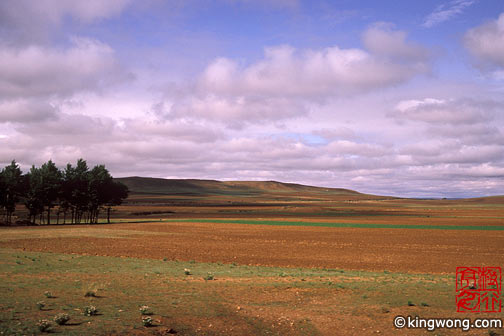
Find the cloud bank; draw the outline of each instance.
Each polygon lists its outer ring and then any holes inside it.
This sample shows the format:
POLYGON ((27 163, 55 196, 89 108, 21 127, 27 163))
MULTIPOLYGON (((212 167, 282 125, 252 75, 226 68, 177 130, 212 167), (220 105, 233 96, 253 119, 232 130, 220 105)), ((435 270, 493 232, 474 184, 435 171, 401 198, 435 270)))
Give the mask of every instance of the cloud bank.
POLYGON ((261 124, 309 115, 311 105, 323 103, 328 100, 351 95, 356 95, 398 85, 430 71, 430 59, 428 50, 417 44, 407 41, 405 32, 395 30, 386 25, 374 25, 363 33, 363 42, 365 49, 345 49, 335 46, 315 50, 311 49, 299 50, 287 45, 265 48, 263 58, 249 64, 244 64, 229 58, 217 58, 206 67, 193 86, 176 96, 169 97, 166 109, 160 114, 169 119, 187 117, 199 118, 223 123, 233 128, 240 128, 247 124, 261 124))
MULTIPOLYGON (((31 164, 40 164, 50 159, 62 165, 84 157, 92 164, 106 164, 115 176, 141 175, 158 177, 248 180, 272 180, 355 189, 363 192, 404 196, 478 196, 503 193, 504 187, 504 96, 494 87, 439 80, 437 57, 428 47, 410 38, 407 32, 387 23, 376 23, 358 30, 355 41, 344 43, 337 39, 319 40, 310 46, 288 42, 246 46, 255 52, 255 57, 242 57, 224 48, 218 57, 205 58, 199 67, 189 68, 187 76, 172 77, 174 64, 191 64, 187 62, 163 61, 165 68, 130 60, 126 51, 131 51, 103 32, 110 28, 99 23, 125 15, 132 21, 131 1, 93 1, 79 2, 42 0, 38 2, 6 0, 0 5, 0 163, 5 164, 16 158, 26 171, 31 164), (76 28, 71 34, 62 28, 76 28)), ((466 30, 463 42, 482 70, 499 70, 504 66, 503 15, 497 19, 466 30)), ((425 20, 424 27, 431 27, 459 15, 475 2, 456 0, 439 7, 425 20)), ((149 46, 164 32, 142 37, 138 54, 149 60, 164 56, 171 44, 163 45, 161 51, 149 46)), ((276 8, 303 10, 303 4, 297 1, 282 0, 270 5, 276 8)), ((250 5, 251 1, 222 1, 221 6, 250 5)), ((261 8, 268 8, 268 2, 261 2, 261 8)))

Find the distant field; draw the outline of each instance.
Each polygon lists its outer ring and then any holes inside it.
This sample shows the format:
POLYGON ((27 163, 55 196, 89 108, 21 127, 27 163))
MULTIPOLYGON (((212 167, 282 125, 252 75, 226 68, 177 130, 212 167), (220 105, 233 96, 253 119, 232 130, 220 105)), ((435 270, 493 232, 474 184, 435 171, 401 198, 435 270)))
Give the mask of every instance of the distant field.
MULTIPOLYGON (((176 330, 178 335, 325 335, 344 334, 353 335, 426 334, 426 330, 410 331, 393 329, 392 320, 395 315, 418 315, 424 317, 464 317, 455 312, 454 273, 457 266, 504 266, 504 196, 464 200, 415 200, 361 194, 350 190, 318 188, 272 182, 164 181, 134 178, 129 186, 133 191, 126 203, 112 212, 112 225, 59 225, 28 227, 0 227, 0 334, 34 334, 36 321, 63 312, 71 314, 73 325, 54 327, 54 332, 73 335, 92 334, 165 335, 176 330), (138 308, 142 305, 152 306, 155 327, 143 328, 138 308), (83 306, 94 304, 102 315, 87 317, 82 314, 83 306), (84 293, 90 289, 97 290, 98 298, 85 298, 84 293), (38 310, 35 303, 42 300, 47 304, 43 310, 38 310), (57 298, 44 298, 44 291, 50 291, 57 298)), ((460 331, 438 330, 434 335, 457 335, 460 331)), ((490 335, 490 330, 473 331, 464 335, 490 335)))
POLYGON ((240 220, 198 219, 177 219, 175 220, 164 220, 170 222, 189 222, 212 223, 232 223, 239 224, 262 225, 289 226, 325 227, 344 228, 344 227, 353 228, 398 229, 413 229, 462 230, 504 231, 504 225, 487 226, 483 225, 476 226, 466 225, 432 225, 400 224, 378 224, 346 223, 319 222, 303 221, 276 221, 254 220, 240 220))

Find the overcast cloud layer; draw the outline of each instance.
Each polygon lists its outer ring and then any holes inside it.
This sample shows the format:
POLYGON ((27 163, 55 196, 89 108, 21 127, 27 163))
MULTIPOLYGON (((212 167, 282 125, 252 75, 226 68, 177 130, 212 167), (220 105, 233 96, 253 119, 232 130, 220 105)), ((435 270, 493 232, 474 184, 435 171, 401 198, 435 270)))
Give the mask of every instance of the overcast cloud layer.
POLYGON ((385 1, 375 8, 353 2, 344 6, 312 1, 140 1, 41 1, 8 0, 0 2, 0 164, 5 165, 15 158, 25 170, 51 159, 61 166, 83 157, 91 164, 105 164, 114 176, 140 176, 234 180, 274 180, 332 187, 343 187, 374 194, 425 197, 462 197, 504 194, 504 5, 499 1, 454 0, 443 3, 426 1, 416 4, 417 8, 391 13, 394 1, 385 1))

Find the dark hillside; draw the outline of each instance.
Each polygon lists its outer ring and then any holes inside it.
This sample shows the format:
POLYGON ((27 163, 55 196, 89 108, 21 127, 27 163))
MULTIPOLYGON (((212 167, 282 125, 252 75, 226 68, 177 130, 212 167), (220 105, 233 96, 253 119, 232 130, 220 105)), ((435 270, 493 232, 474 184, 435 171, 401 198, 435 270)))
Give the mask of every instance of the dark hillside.
POLYGON ((301 193, 314 194, 337 195, 359 195, 360 193, 351 190, 338 188, 327 188, 308 186, 290 183, 284 183, 273 181, 224 181, 210 180, 188 179, 171 179, 136 177, 127 177, 125 178, 117 178, 116 180, 126 184, 132 193, 162 194, 195 196, 202 195, 214 195, 243 196, 258 195, 268 193, 301 193))

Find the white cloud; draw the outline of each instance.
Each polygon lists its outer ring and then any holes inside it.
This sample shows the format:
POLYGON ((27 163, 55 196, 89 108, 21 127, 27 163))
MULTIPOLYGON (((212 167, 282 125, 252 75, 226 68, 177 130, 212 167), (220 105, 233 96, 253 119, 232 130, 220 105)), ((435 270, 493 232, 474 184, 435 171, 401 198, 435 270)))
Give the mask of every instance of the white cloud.
POLYGON ((58 27, 66 17, 70 17, 78 21, 89 23, 95 20, 115 16, 128 6, 131 0, 88 0, 84 1, 62 0, 4 0, 0 2, 0 31, 4 30, 3 38, 15 44, 37 41, 43 39, 47 39, 51 30, 58 27))
POLYGON ((375 91, 407 82, 416 76, 430 72, 430 59, 426 49, 414 43, 408 42, 404 32, 393 30, 391 26, 383 24, 371 26, 363 35, 363 43, 367 49, 345 49, 335 46, 325 48, 297 50, 287 45, 265 48, 263 58, 249 64, 244 64, 229 58, 217 58, 207 66, 197 80, 194 86, 168 93, 162 109, 156 112, 168 119, 179 118, 194 118, 223 123, 232 128, 239 128, 251 124, 262 124, 307 116, 312 108, 329 100, 375 91))
MULTIPOLYGON (((419 196, 454 196, 465 193, 496 194, 502 185, 494 182, 504 168, 504 150, 502 144, 491 142, 473 142, 455 134, 443 134, 448 129, 454 131, 461 126, 461 133, 475 131, 474 125, 455 120, 451 123, 434 123, 429 119, 416 121, 428 126, 420 136, 414 135, 415 126, 395 125, 404 137, 414 136, 408 145, 397 141, 391 144, 383 143, 383 137, 367 137, 359 125, 354 129, 343 127, 323 130, 329 141, 313 145, 305 138, 276 132, 271 126, 264 134, 254 134, 249 131, 230 131, 218 124, 181 118, 172 120, 157 120, 153 115, 121 120, 65 113, 66 106, 61 106, 63 110, 55 120, 47 119, 37 123, 16 125, 14 133, 0 140, 0 162, 9 162, 13 157, 26 167, 34 163, 39 164, 51 158, 61 165, 84 156, 91 164, 104 163, 116 176, 135 175, 188 178, 247 179, 270 179, 355 189, 366 192, 419 196), (429 134, 429 127, 439 126, 443 132, 429 134), (467 188, 467 182, 472 180, 472 185, 467 188), (431 181, 437 181, 434 187, 431 181)), ((475 124, 482 133, 492 120, 480 120, 475 124)), ((335 117, 326 121, 327 125, 335 125, 335 117)), ((386 132, 380 125, 373 125, 376 129, 386 132)), ((447 105, 447 99, 437 99, 447 105)))
POLYGON ((353 140, 357 138, 357 135, 355 131, 347 127, 340 126, 333 128, 325 128, 314 130, 313 134, 322 138, 329 141, 340 139, 349 140, 353 140))
POLYGON ((113 139, 120 141, 124 140, 125 135, 120 133, 117 124, 114 120, 107 118, 99 118, 76 114, 67 114, 63 112, 59 114, 57 118, 53 119, 49 119, 36 123, 27 123, 14 126, 16 131, 20 133, 40 140, 41 144, 72 144, 76 145, 84 143, 99 143, 102 141, 109 141, 113 139))
POLYGON ((499 16, 498 19, 484 24, 467 31, 464 37, 464 42, 466 47, 469 51, 476 59, 481 67, 500 68, 504 68, 504 13, 499 16))
POLYGON ((13 100, 0 101, 0 123, 8 122, 19 123, 26 123, 39 122, 57 118, 58 108, 52 104, 45 101, 42 101, 30 99, 15 99, 13 100))
POLYGON ((396 110, 388 115, 400 120, 420 121, 431 124, 449 124, 456 125, 469 124, 473 125, 478 123, 487 122, 493 118, 494 111, 497 106, 496 102, 488 101, 476 101, 468 99, 452 99, 448 100, 444 99, 426 98, 422 100, 407 100, 399 102, 396 106, 396 110))
POLYGON ((430 71, 425 49, 405 42, 405 33, 375 26, 364 34, 364 43, 369 50, 357 49, 343 49, 336 46, 315 50, 298 50, 286 45, 266 48, 263 59, 247 66, 242 67, 235 61, 221 57, 207 67, 198 85, 201 90, 223 95, 238 95, 246 93, 256 95, 299 97, 312 98, 353 94, 400 84, 420 74, 430 71), (384 41, 390 49, 379 46, 384 41))
POLYGON ((115 57, 114 52, 109 46, 96 40, 81 38, 73 38, 71 47, 67 49, 57 49, 34 45, 27 47, 18 48, 8 47, 0 48, 0 92, 0 97, 27 97, 52 95, 57 96, 66 96, 82 90, 96 90, 113 83, 124 81, 131 76, 120 65, 115 57))
POLYGON ((169 120, 149 119, 143 118, 139 118, 126 120, 123 127, 131 133, 141 135, 146 138, 158 138, 185 141, 197 143, 205 143, 214 142, 223 138, 223 134, 210 125, 203 123, 197 123, 179 119, 177 120, 169 120))
POLYGON ((373 54, 392 58, 393 59, 403 59, 408 62, 412 62, 416 61, 421 62, 427 62, 429 57, 429 53, 427 49, 415 43, 406 41, 407 34, 402 31, 393 30, 390 24, 380 23, 374 25, 364 32, 362 37, 364 46, 373 54))
POLYGON ((453 0, 441 5, 440 5, 431 13, 426 17, 422 25, 427 28, 430 28, 436 25, 449 20, 458 15, 462 14, 464 10, 472 5, 478 1, 476 0, 453 0))
POLYGON ((272 97, 236 96, 219 96, 212 94, 200 97, 196 96, 188 97, 182 101, 177 102, 170 110, 169 114, 164 116, 168 118, 193 118, 207 120, 224 122, 229 126, 235 128, 241 128, 247 123, 262 123, 285 119, 306 114, 306 110, 301 102, 291 99, 272 97))
POLYGON ((353 157, 382 157, 387 155, 391 153, 390 150, 382 146, 376 144, 364 143, 357 143, 352 141, 344 140, 338 140, 327 144, 327 153, 332 155, 336 155, 344 157, 350 156, 353 157))

